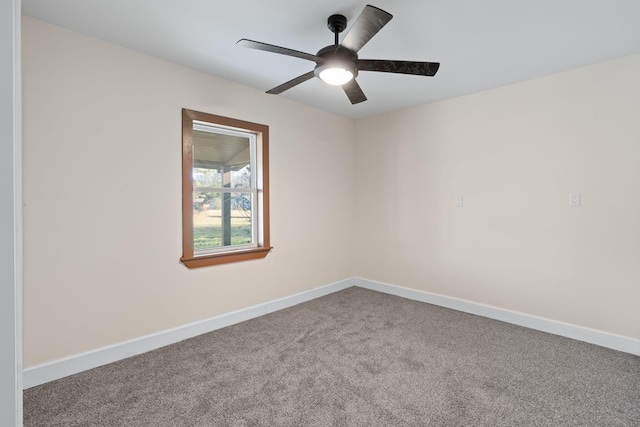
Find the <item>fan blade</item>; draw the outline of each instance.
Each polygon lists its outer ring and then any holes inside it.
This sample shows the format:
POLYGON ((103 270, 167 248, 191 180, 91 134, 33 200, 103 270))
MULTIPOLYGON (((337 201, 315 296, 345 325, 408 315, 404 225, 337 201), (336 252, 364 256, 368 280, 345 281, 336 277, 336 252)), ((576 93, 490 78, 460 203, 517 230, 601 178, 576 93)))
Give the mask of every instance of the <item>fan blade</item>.
POLYGON ((368 60, 357 60, 357 66, 358 70, 367 71, 387 72, 394 73, 419 75, 428 76, 434 76, 439 69, 440 63, 434 62, 397 61, 387 60, 368 60))
POLYGON ((307 53, 290 49, 256 41, 246 39, 242 39, 235 43, 239 46, 260 50, 284 55, 291 56, 316 62, 321 61, 322 59, 314 55, 307 53))
POLYGON ((349 31, 342 41, 341 45, 356 52, 360 50, 370 39, 392 19, 392 15, 371 5, 367 5, 351 27, 349 31))
POLYGON ((314 71, 312 71, 295 78, 266 92, 266 93, 271 94, 279 94, 310 79, 315 77, 314 71))
POLYGON ((362 90, 354 78, 352 80, 348 82, 342 86, 345 92, 352 104, 357 104, 366 101, 367 99, 362 90))

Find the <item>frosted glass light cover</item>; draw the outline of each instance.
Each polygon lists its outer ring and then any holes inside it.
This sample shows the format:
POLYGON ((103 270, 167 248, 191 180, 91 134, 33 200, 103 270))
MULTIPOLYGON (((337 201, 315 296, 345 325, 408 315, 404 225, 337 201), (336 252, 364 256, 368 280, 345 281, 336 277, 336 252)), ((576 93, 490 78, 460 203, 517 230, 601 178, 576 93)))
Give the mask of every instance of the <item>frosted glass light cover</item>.
POLYGON ((354 77, 352 72, 346 69, 337 67, 335 68, 328 68, 320 72, 319 77, 325 82, 331 85, 340 86, 350 81, 354 77))

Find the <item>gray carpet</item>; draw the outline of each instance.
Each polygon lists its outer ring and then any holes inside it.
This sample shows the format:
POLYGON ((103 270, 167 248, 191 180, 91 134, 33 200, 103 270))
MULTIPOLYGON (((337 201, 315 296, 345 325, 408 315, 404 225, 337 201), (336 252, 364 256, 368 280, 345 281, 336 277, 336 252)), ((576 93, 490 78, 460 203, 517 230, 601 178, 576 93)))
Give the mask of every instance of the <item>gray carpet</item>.
POLYGON ((325 297, 150 352, 24 391, 25 426, 511 426, 640 426, 640 357, 468 314, 358 288, 351 288, 325 297))

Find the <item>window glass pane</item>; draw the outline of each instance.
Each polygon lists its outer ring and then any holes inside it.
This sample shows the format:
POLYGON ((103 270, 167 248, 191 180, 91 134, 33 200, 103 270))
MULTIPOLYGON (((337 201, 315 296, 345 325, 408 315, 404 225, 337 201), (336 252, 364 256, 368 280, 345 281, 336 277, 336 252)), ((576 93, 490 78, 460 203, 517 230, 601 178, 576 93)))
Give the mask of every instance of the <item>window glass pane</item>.
POLYGON ((194 192, 193 221, 193 233, 194 251, 199 252, 214 251, 221 248, 238 245, 249 245, 254 244, 252 234, 253 206, 253 194, 242 192, 201 192, 194 192))
POLYGON ((215 132, 215 127, 211 131, 193 130, 193 147, 194 187, 196 178, 195 171, 202 175, 197 177, 204 179, 210 187, 251 188, 251 144, 253 135, 241 136, 215 132), (211 171, 208 175, 202 171, 207 169, 211 171))

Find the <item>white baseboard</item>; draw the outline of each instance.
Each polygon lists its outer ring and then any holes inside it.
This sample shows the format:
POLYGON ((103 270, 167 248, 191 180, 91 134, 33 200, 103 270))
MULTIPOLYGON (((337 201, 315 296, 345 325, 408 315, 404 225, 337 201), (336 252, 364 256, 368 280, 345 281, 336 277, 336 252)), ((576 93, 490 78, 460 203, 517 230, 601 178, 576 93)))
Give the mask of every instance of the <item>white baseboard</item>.
POLYGON ((565 337, 640 356, 640 339, 636 339, 557 321, 495 307, 474 302, 417 290, 355 277, 355 286, 394 295, 401 297, 444 307, 497 320, 565 337))
POLYGON ((23 374, 23 385, 25 389, 104 365, 184 340, 193 337, 286 308, 354 286, 354 278, 344 280, 238 310, 130 340, 24 369, 23 374))

